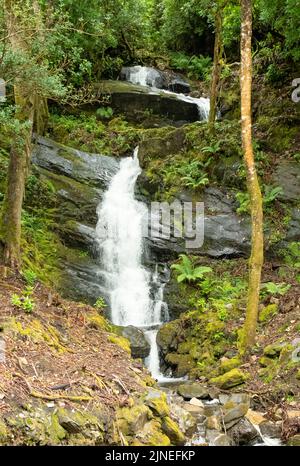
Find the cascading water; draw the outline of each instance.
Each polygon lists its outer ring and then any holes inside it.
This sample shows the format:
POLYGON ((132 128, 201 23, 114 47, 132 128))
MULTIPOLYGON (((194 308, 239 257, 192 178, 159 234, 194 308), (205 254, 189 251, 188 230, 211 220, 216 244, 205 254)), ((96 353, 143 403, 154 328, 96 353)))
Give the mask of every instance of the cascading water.
POLYGON ((101 254, 103 274, 111 311, 111 319, 114 324, 124 326, 132 325, 143 329, 151 347, 146 363, 153 376, 158 379, 162 377, 159 367, 159 355, 156 343, 156 335, 158 327, 167 316, 167 306, 163 301, 163 286, 159 282, 157 269, 152 275, 142 264, 143 246, 143 228, 148 219, 147 207, 141 202, 137 201, 134 196, 134 189, 136 180, 141 171, 138 159, 138 148, 136 148, 133 157, 126 158, 121 161, 119 170, 112 179, 103 200, 97 209, 98 219, 96 230, 96 241, 101 254))
POLYGON ((154 69, 146 67, 140 66, 136 66, 131 68, 132 71, 130 73, 127 77, 127 81, 131 82, 131 83, 149 87, 156 93, 158 91, 175 97, 179 100, 187 102, 193 103, 198 106, 199 120, 208 120, 210 108, 210 99, 202 97, 198 98, 193 97, 181 93, 177 93, 160 88, 156 85, 159 81, 160 75, 158 71, 154 69))

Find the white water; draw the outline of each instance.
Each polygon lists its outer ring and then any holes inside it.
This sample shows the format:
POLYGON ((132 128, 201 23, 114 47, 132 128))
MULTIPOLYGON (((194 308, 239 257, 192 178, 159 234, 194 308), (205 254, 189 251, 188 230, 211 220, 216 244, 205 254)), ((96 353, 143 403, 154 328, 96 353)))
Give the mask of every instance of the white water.
POLYGON ((98 220, 96 231, 96 239, 101 255, 105 285, 109 297, 111 313, 111 319, 114 324, 124 326, 132 325, 146 330, 145 335, 151 346, 150 354, 145 362, 155 378, 160 379, 162 375, 159 368, 159 355, 156 340, 157 329, 167 317, 167 306, 163 301, 163 287, 160 283, 157 270, 152 274, 142 266, 143 242, 143 226, 148 220, 148 212, 146 206, 134 198, 134 189, 136 180, 141 171, 138 159, 138 149, 135 149, 133 157, 126 158, 121 161, 119 170, 112 179, 102 202, 97 208, 98 220), (151 297, 151 289, 154 289, 151 297))
POLYGON ((180 94, 162 89, 158 89, 155 85, 156 80, 157 76, 159 79, 159 73, 154 69, 150 69, 146 67, 138 66, 132 67, 132 71, 129 76, 128 81, 132 83, 149 87, 156 93, 158 92, 167 94, 175 97, 179 100, 196 104, 198 108, 199 118, 206 121, 208 120, 210 107, 210 99, 202 97, 200 98, 196 98, 180 93, 180 94))

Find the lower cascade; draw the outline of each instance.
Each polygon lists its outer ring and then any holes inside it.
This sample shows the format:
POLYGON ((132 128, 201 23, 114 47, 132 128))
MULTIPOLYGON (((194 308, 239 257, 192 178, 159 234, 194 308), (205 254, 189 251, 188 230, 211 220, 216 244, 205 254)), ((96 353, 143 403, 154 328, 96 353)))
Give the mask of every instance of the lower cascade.
POLYGON ((134 192, 135 183, 141 171, 138 158, 138 148, 136 148, 132 157, 127 157, 121 161, 119 171, 114 175, 104 196, 103 200, 99 205, 97 210, 98 220, 96 231, 96 241, 101 257, 101 265, 105 289, 109 303, 111 320, 116 325, 125 326, 132 325, 143 330, 150 345, 150 353, 146 360, 147 366, 156 379, 163 379, 159 366, 159 355, 156 340, 157 331, 161 323, 168 318, 167 304, 163 302, 163 284, 160 283, 157 270, 152 273, 142 265, 143 249, 143 230, 148 218, 148 211, 145 205, 135 199, 134 192))

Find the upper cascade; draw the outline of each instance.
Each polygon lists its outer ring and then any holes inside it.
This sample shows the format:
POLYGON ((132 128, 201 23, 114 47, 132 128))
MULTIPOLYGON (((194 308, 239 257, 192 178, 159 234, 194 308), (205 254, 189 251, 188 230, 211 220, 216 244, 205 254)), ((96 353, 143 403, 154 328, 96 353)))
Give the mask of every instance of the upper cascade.
POLYGON ((210 106, 210 102, 209 98, 205 98, 203 97, 197 98, 187 95, 191 91, 189 83, 179 76, 171 74, 172 73, 163 72, 151 67, 137 66, 130 67, 126 67, 122 68, 120 78, 133 84, 144 86, 150 88, 154 91, 159 91, 167 95, 176 97, 179 100, 195 104, 198 108, 199 120, 208 120, 210 106))

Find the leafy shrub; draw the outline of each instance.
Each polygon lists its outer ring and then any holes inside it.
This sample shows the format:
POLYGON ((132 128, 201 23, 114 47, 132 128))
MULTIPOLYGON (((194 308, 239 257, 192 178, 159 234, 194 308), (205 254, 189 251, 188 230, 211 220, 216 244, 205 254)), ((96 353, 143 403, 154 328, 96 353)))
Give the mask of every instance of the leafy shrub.
POLYGON ((14 293, 11 298, 11 304, 15 307, 19 309, 23 310, 27 313, 31 313, 34 309, 35 307, 35 303, 32 297, 31 297, 33 290, 32 286, 27 286, 21 295, 14 293))
POLYGON ((281 296, 285 295, 290 288, 291 286, 290 284, 282 283, 267 282, 267 283, 262 284, 261 289, 261 296, 264 297, 270 295, 281 295, 281 296))
POLYGON ((22 275, 24 278, 28 286, 33 286, 37 280, 37 275, 33 270, 29 269, 26 269, 22 271, 22 275))
POLYGON ((96 110, 96 115, 99 119, 103 119, 104 120, 112 118, 113 114, 113 109, 110 107, 101 107, 96 110))
POLYGON ((101 310, 105 308, 106 306, 107 308, 107 306, 103 297, 99 297, 96 301, 94 305, 95 308, 99 310, 101 310))
POLYGON ((170 62, 171 66, 175 69, 186 72, 189 78, 197 79, 201 80, 205 80, 209 79, 211 71, 212 61, 211 57, 205 57, 201 55, 197 56, 191 56, 191 57, 180 52, 177 52, 172 54, 170 62))
POLYGON ((180 257, 182 263, 176 264, 172 264, 171 268, 177 271, 177 282, 179 283, 184 281, 193 282, 199 280, 197 279, 202 279, 205 274, 212 272, 212 268, 205 266, 201 266, 195 267, 191 260, 186 255, 182 254, 178 257, 180 257))

